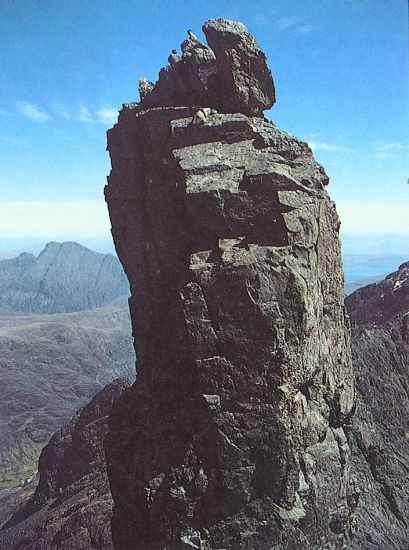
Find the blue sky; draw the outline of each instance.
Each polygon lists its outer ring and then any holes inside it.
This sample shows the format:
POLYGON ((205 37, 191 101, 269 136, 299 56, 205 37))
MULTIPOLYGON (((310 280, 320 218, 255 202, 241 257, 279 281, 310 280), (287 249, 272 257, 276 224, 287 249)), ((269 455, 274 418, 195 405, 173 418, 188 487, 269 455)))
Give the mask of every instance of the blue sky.
POLYGON ((1 0, 0 69, 0 234, 4 240, 15 238, 71 239, 102 238, 108 235, 109 224, 102 193, 110 165, 105 148, 105 130, 111 126, 122 103, 137 100, 138 77, 143 76, 155 80, 171 49, 178 46, 186 36, 186 29, 191 28, 201 37, 201 24, 207 19, 222 16, 243 21, 256 36, 260 46, 266 51, 276 84, 277 104, 267 114, 277 125, 311 144, 319 161, 324 165, 331 179, 329 192, 337 203, 345 234, 408 234, 409 190, 409 85, 407 0, 212 0, 202 1, 84 0, 23 1, 1 0))

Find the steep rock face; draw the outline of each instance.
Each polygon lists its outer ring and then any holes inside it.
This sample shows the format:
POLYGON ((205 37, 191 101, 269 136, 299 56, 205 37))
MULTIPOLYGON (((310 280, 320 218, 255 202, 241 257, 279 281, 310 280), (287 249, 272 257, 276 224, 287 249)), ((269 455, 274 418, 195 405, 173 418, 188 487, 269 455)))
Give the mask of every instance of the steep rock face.
POLYGON ((0 547, 11 550, 25 549, 36 550, 71 549, 89 549, 108 550, 113 548, 110 530, 110 520, 112 512, 112 503, 106 471, 103 443, 108 427, 108 417, 114 403, 130 384, 124 380, 115 380, 94 397, 91 402, 76 414, 70 423, 56 432, 42 452, 39 463, 40 482, 32 498, 11 519, 0 534, 0 547))
POLYGON ((383 281, 358 290, 345 300, 352 322, 353 358, 356 375, 358 395, 357 410, 349 440, 353 451, 353 470, 361 491, 357 513, 358 530, 352 548, 376 548, 401 549, 409 546, 409 530, 408 526, 409 510, 409 363, 409 263, 405 263, 383 281))
POLYGON ((265 84, 270 75, 264 55, 243 25, 218 19, 203 26, 213 51, 198 43, 181 44, 189 54, 171 69, 161 70, 159 81, 141 103, 124 106, 117 125, 107 135, 112 167, 106 190, 116 248, 131 284, 131 313, 138 359, 138 381, 113 410, 106 446, 108 471, 114 500, 113 537, 116 548, 134 550, 308 548, 342 548, 353 527, 354 492, 349 479, 349 449, 344 431, 354 404, 349 334, 344 310, 337 213, 324 188, 329 181, 322 167, 315 162, 308 146, 282 131, 261 116, 262 109, 274 102, 273 84, 265 84), (228 80, 232 95, 223 106, 208 101, 204 93, 193 106, 182 93, 177 104, 174 93, 178 74, 190 69, 198 79, 214 63, 219 67, 212 85, 220 98, 228 80), (250 93, 232 92, 255 80, 259 83, 260 99, 254 103, 250 93))
POLYGON ((59 243, 50 242, 38 257, 28 253, 24 253, 15 258, 0 261, 0 313, 60 313, 87 310, 108 305, 121 296, 128 296, 129 292, 128 282, 119 262, 113 255, 94 252, 76 243, 70 242, 59 243))

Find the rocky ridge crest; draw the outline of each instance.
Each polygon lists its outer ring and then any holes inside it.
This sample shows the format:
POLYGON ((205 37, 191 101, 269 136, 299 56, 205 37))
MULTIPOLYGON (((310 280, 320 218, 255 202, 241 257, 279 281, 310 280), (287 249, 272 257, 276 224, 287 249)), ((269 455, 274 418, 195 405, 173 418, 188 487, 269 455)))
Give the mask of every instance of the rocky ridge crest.
POLYGON ((140 90, 144 90, 138 107, 142 109, 171 106, 206 106, 215 108, 218 112, 241 113, 251 116, 260 116, 263 110, 270 108, 275 102, 275 91, 270 69, 267 64, 264 52, 257 46, 255 39, 242 23, 221 19, 207 21, 202 28, 210 47, 202 43, 195 37, 190 37, 181 44, 182 56, 181 61, 161 69, 157 83, 147 83, 146 79, 142 79, 140 90))

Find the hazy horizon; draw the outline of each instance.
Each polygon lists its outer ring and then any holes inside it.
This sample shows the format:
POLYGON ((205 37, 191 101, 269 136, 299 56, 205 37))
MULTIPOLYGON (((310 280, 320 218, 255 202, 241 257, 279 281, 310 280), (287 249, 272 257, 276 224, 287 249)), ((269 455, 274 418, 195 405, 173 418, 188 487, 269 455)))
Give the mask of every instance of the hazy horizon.
MULTIPOLYGON (((401 264, 409 260, 409 241, 405 236, 383 235, 371 236, 343 235, 341 238, 342 256, 345 280, 346 284, 356 283, 380 276, 385 276, 398 269, 401 264)), ((112 238, 85 237, 81 239, 72 238, 62 239, 48 239, 44 237, 36 239, 0 239, 0 260, 12 258, 24 252, 32 253, 38 256, 45 247, 48 242, 54 241, 59 242, 74 241, 92 250, 102 253, 116 254, 112 238)))
POLYGON ((185 1, 177 0, 166 6, 139 0, 128 0, 121 3, 105 0, 95 3, 45 3, 39 11, 36 1, 18 3, 7 0, 2 4, 3 31, 0 42, 8 61, 2 72, 0 108, 0 157, 3 163, 0 183, 0 242, 15 244, 20 252, 24 243, 71 240, 114 249, 110 240, 110 223, 102 192, 110 167, 105 132, 115 121, 122 102, 137 100, 138 77, 143 76, 156 80, 159 69, 165 65, 170 49, 178 46, 186 36, 186 29, 191 28, 202 38, 201 26, 206 19, 222 16, 243 21, 256 36, 258 43, 266 52, 276 85, 277 104, 265 114, 281 128, 308 142, 330 177, 329 194, 337 205, 346 255, 354 238, 363 244, 359 254, 365 254, 368 238, 376 244, 370 246, 381 254, 397 246, 395 241, 408 236, 409 186, 406 182, 409 175, 409 76, 407 42, 407 1, 401 0, 391 3, 382 0, 336 1, 260 1, 253 5, 244 1, 215 0, 187 5, 185 1), (377 248, 378 240, 390 242, 377 248))

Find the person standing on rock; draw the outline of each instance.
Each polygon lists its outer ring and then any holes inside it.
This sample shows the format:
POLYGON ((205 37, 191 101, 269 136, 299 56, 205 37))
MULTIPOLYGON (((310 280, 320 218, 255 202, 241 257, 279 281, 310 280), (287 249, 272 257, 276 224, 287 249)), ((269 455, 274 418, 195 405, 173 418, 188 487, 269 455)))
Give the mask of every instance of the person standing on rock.
POLYGON ((189 40, 195 48, 196 47, 206 48, 206 47, 197 37, 190 28, 189 30, 188 28, 187 34, 188 32, 189 40))
POLYGON ((188 29, 187 33, 189 38, 183 41, 181 45, 182 53, 183 60, 186 61, 192 54, 195 49, 208 49, 197 37, 192 30, 188 29))
POLYGON ((180 61, 180 57, 175 49, 174 48, 168 58, 168 61, 171 67, 172 67, 177 64, 176 63, 180 61))

